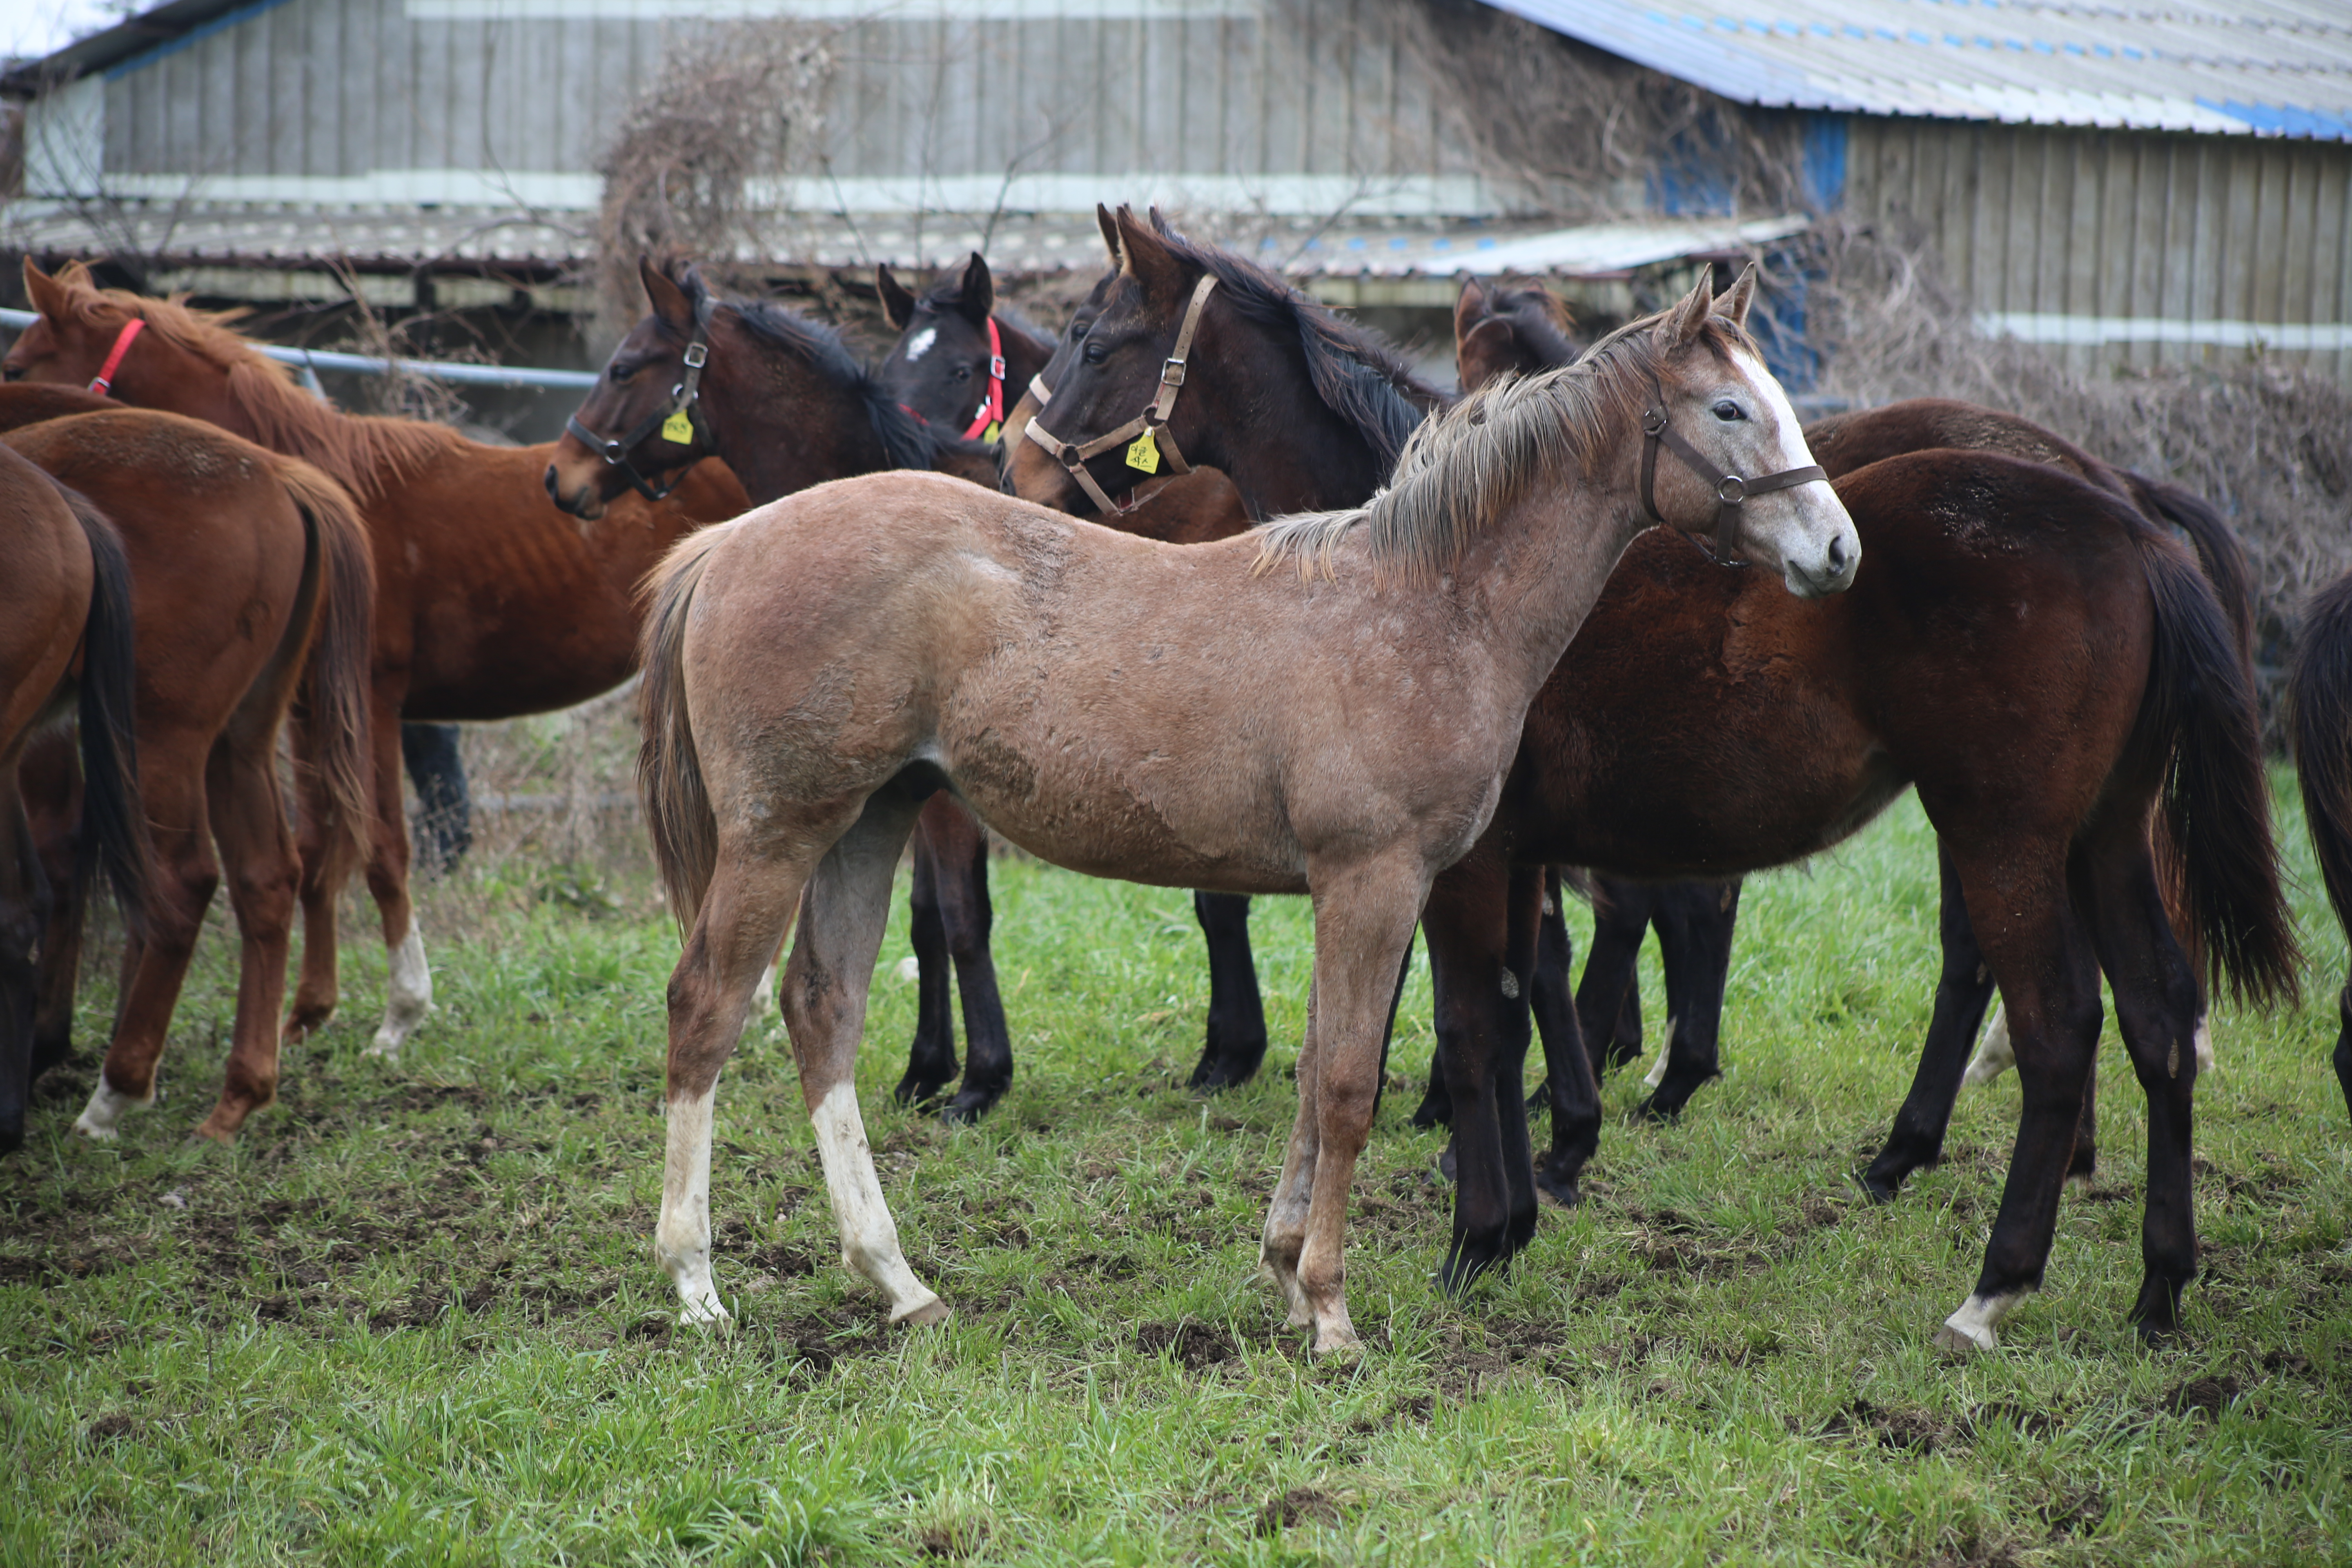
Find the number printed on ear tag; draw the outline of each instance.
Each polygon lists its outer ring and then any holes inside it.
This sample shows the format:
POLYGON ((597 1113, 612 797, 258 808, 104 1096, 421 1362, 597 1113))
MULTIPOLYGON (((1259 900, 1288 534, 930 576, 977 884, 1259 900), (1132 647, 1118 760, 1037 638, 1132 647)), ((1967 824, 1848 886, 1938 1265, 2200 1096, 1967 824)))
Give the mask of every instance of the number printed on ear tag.
POLYGON ((669 416, 659 429, 663 438, 669 443, 681 445, 691 444, 694 438, 692 420, 687 410, 679 409, 669 416))
POLYGON ((1148 474, 1156 473, 1160 462, 1154 432, 1147 427, 1130 445, 1125 451, 1125 460, 1128 467, 1148 474))

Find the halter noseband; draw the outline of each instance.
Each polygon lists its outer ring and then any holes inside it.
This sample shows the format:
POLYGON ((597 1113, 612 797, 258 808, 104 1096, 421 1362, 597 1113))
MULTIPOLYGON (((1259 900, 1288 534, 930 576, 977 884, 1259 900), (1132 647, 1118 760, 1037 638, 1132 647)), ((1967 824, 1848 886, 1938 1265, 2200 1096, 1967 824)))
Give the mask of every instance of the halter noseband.
POLYGON ((1653 491, 1658 452, 1661 442, 1713 488, 1718 502, 1713 549, 1714 559, 1727 567, 1746 565, 1732 553, 1743 506, 1748 498, 1817 481, 1827 482, 1826 471, 1818 465, 1796 468, 1752 479, 1718 470, 1687 439, 1669 426, 1663 387, 1654 385, 1654 400, 1643 413, 1642 425, 1644 439, 1639 493, 1643 518, 1649 522, 1663 525, 1666 522, 1655 506, 1653 491))
POLYGON ((708 439, 708 430, 700 414, 698 383, 709 356, 709 344, 698 323, 683 356, 683 377, 671 390, 667 406, 652 413, 619 439, 605 439, 585 425, 576 412, 567 419, 566 431, 600 456, 607 465, 620 468, 632 488, 650 501, 666 500, 685 474, 686 467, 657 488, 639 472, 627 454, 659 428, 667 441, 678 446, 689 445, 698 436, 708 439), (686 428, 677 431, 672 423, 683 417, 686 428))
MULTIPOLYGON (((1137 447, 1163 455, 1168 471, 1178 476, 1192 472, 1167 425, 1186 376, 1187 360, 1206 299, 1217 283, 1214 274, 1204 272, 1192 293, 1177 337, 1162 366, 1154 398, 1142 413, 1113 430, 1081 445, 1065 441, 1044 430, 1041 419, 1034 416, 1024 427, 1024 435, 1060 462, 1102 513, 1123 515, 1140 504, 1132 495, 1126 505, 1115 504, 1085 466, 1088 459, 1132 438, 1137 447)), ((1040 378, 1033 379, 1032 390, 1040 394, 1041 407, 1047 394, 1040 378)), ((1145 473, 1158 471, 1158 456, 1145 473)))
POLYGON ((99 373, 89 384, 89 390, 95 395, 109 395, 113 380, 130 347, 147 324, 142 318, 133 317, 128 321, 120 331, 99 373))

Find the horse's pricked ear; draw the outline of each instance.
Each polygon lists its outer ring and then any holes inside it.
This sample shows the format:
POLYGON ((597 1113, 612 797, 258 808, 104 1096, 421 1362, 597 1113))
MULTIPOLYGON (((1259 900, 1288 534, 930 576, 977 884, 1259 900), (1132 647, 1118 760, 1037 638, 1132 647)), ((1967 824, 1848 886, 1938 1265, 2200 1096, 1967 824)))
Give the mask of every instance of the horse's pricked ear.
POLYGON ((961 279, 959 302, 961 310, 976 325, 984 325, 993 308, 992 277, 984 259, 979 252, 973 251, 961 279))
POLYGON ((40 269, 28 255, 23 261, 23 277, 27 298, 37 312, 55 321, 63 321, 68 313, 68 292, 62 284, 40 269))
POLYGON ((1686 345, 1696 338, 1713 310, 1714 300, 1711 267, 1702 267, 1697 285, 1661 321, 1656 332, 1662 346, 1669 351, 1686 345))
POLYGON ((887 322, 894 330, 904 331, 912 319, 916 300, 911 292, 898 281, 887 264, 877 264, 877 293, 887 322))
POLYGON ((1486 310, 1486 292, 1475 278, 1468 278, 1465 280, 1454 311, 1453 330, 1458 348, 1484 317, 1486 310))
POLYGON ((1171 297, 1184 289, 1181 266, 1159 236, 1123 205, 1116 218, 1121 247, 1121 270, 1141 283, 1148 296, 1171 297))
POLYGON ((1108 207, 1098 202, 1097 208, 1098 227, 1106 245, 1111 265, 1116 268, 1121 265, 1123 258, 1117 221, 1108 207))
POLYGON ((1731 289, 1716 308, 1717 313, 1723 315, 1744 330, 1756 290, 1759 278, 1759 269, 1752 261, 1742 272, 1731 289))
POLYGON ((689 332, 693 324, 693 309, 684 291, 664 268, 656 266, 649 257, 641 258, 640 277, 646 292, 652 313, 666 325, 679 332, 689 332))
POLYGON ((1518 368, 1525 356, 1519 348, 1515 329, 1507 318, 1490 317, 1474 322, 1457 336, 1457 379, 1464 395, 1476 390, 1504 373, 1518 368))

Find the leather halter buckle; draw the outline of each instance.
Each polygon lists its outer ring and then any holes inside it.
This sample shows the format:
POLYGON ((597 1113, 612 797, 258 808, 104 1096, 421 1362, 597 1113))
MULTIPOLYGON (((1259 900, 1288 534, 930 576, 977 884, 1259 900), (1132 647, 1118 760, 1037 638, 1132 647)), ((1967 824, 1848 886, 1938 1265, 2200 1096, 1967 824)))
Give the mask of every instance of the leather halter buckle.
MULTIPOLYGON (((1168 425, 1186 377, 1188 357, 1206 300, 1217 283, 1214 273, 1203 273, 1192 290, 1171 353, 1163 360, 1154 396, 1140 414, 1113 430, 1081 444, 1054 436, 1034 416, 1024 427, 1024 436, 1057 460, 1103 515, 1124 515, 1141 504, 1131 488, 1128 502, 1114 502, 1086 466, 1091 458, 1148 434, 1163 458, 1166 472, 1178 476, 1192 471, 1168 425)), ((1039 392, 1041 407, 1051 395, 1040 377, 1033 378, 1032 392, 1039 392)))
POLYGON ((681 412, 687 416, 696 437, 708 439, 708 430, 699 411, 699 379, 709 358, 709 346, 698 325, 684 353, 682 379, 671 388, 667 406, 651 413, 626 434, 617 438, 604 437, 585 425, 575 411, 567 420, 567 432, 598 455, 607 466, 619 468, 629 486, 646 500, 658 502, 669 496, 692 464, 682 465, 670 479, 656 484, 639 471, 627 456, 635 447, 681 412))

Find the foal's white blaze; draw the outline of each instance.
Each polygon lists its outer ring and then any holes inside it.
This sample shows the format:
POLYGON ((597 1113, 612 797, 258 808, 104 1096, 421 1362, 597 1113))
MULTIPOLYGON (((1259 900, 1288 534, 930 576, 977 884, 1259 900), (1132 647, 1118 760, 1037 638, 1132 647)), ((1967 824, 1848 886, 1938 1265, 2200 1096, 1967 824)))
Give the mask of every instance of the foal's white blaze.
POLYGON ((407 935, 398 946, 389 949, 387 1000, 383 1020, 365 1055, 389 1058, 396 1055, 411 1034, 434 1007, 432 980, 418 927, 413 917, 407 935))
POLYGON ((2015 1057, 2006 1021, 2005 1005, 1997 1004, 1995 1011, 1978 1048, 1968 1066, 1963 1078, 1963 1086, 1979 1086, 1991 1081, 2014 1066, 2015 1057))
POLYGON ((926 328, 908 340, 903 358, 910 363, 919 360, 933 345, 937 337, 937 328, 926 328))
POLYGON ((1667 1020, 1664 1037, 1658 1053, 1645 1078, 1645 1086, 1654 1090, 1659 1087, 1667 1072, 1678 1020, 1670 1015, 1667 1020))
MULTIPOLYGON (((1810 599, 1843 589, 1852 583, 1861 554, 1858 534, 1835 490, 1825 481, 1814 481, 1762 496, 1749 505, 1751 536, 1759 521, 1768 527, 1769 541, 1779 551, 1785 586, 1794 596, 1810 599), (1831 563, 1832 543, 1838 547, 1837 563, 1831 563)), ((1770 466, 1738 469, 1751 477, 1814 464, 1801 433, 1801 423, 1778 381, 1752 353, 1738 349, 1733 357, 1756 396, 1770 413, 1779 436, 1778 451, 1766 460, 1770 466)))
MULTIPOLYGON (((844 1264, 881 1288, 890 1304, 889 1321, 933 1322, 947 1316, 947 1305, 918 1279, 900 1250, 897 1230, 878 1183, 853 1084, 844 1080, 827 1090, 813 1115, 832 1204, 842 1232, 844 1264)), ((700 1169, 707 1191, 708 1153, 700 1169)))
POLYGON ((713 1286, 709 1250, 709 1181, 715 1086, 710 1091, 669 1101, 663 1205, 656 1230, 656 1256, 677 1287, 681 1302, 680 1323, 690 1325, 724 1323, 729 1317, 713 1286))
POLYGON ((1973 1294, 1946 1321, 1933 1341, 1937 1348, 1966 1353, 1977 1351, 1991 1352, 1998 1348, 1997 1326, 2025 1295, 2021 1290, 1987 1296, 1973 1294))
POLYGON ((112 1142, 119 1137, 118 1123, 124 1111, 133 1107, 152 1104, 154 1097, 152 1088, 143 1100, 114 1089, 101 1070, 99 1080, 84 1110, 73 1124, 73 1131, 95 1141, 112 1142))

